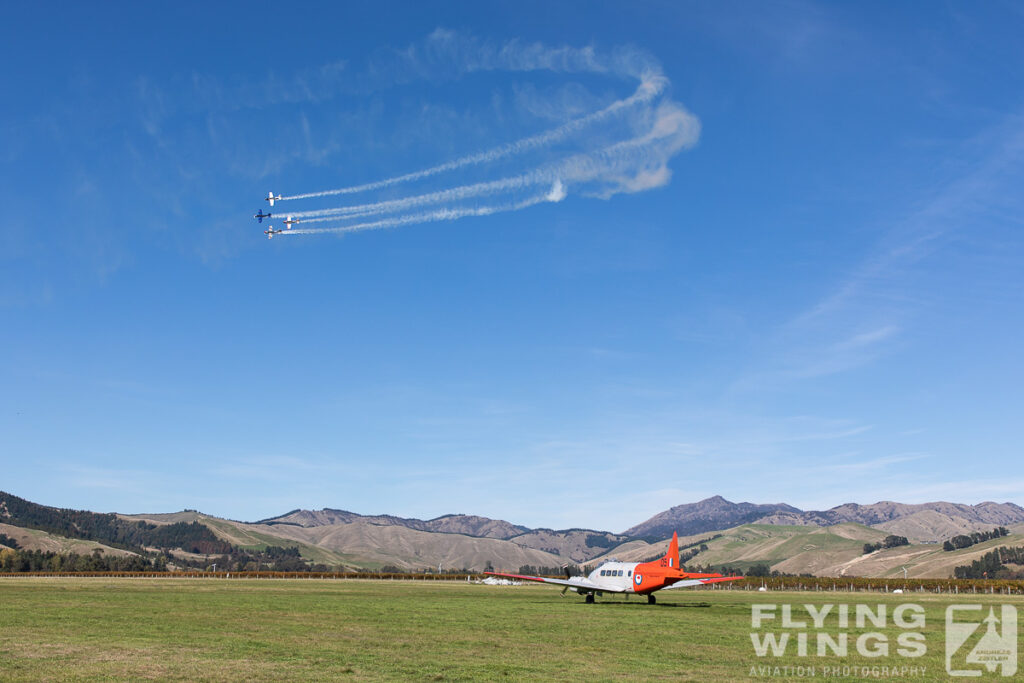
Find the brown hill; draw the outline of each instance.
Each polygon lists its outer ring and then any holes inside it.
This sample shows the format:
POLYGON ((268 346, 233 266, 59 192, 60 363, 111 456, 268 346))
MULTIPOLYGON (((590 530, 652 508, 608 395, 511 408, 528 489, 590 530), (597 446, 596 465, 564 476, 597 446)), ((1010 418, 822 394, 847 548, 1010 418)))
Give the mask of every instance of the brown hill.
POLYGON ((175 513, 167 515, 124 515, 128 519, 165 523, 198 521, 209 527, 220 538, 241 548, 260 548, 268 546, 297 547, 302 557, 310 561, 353 569, 378 569, 386 565, 408 570, 466 568, 482 572, 489 564, 495 568, 516 571, 523 565, 557 567, 566 562, 556 555, 516 544, 506 540, 453 533, 417 530, 400 524, 380 524, 379 519, 354 515, 346 522, 326 523, 328 515, 315 514, 311 517, 292 517, 291 523, 248 523, 222 519, 198 513, 175 513), (301 519, 307 522, 306 527, 296 522, 301 519))
POLYGON ((797 508, 784 504, 771 504, 733 503, 720 496, 714 496, 698 502, 675 506, 623 532, 625 536, 648 538, 659 538, 671 536, 674 531, 683 536, 719 529, 724 529, 754 522, 774 514, 801 513, 797 508))
POLYGON ((443 569, 464 568, 481 571, 489 565, 511 572, 524 565, 557 567, 565 561, 558 556, 501 539, 417 530, 396 524, 384 525, 362 521, 347 523, 307 527, 285 524, 265 525, 243 525, 239 523, 228 523, 236 533, 229 533, 222 522, 216 532, 227 540, 247 534, 255 534, 262 538, 276 538, 279 545, 290 545, 289 541, 295 541, 344 556, 347 564, 357 567, 377 568, 386 564, 406 569, 436 568, 439 564, 443 569))
POLYGON ((563 558, 560 563, 569 562, 582 563, 605 553, 611 548, 615 548, 632 539, 626 536, 581 529, 574 529, 558 531, 547 529, 536 529, 509 539, 515 544, 545 551, 563 558))

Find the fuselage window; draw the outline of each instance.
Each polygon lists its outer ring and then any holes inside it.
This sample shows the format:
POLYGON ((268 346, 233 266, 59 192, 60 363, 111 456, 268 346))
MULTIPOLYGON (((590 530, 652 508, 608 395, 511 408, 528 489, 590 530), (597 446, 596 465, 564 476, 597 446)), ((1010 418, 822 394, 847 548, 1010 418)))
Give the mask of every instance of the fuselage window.
POLYGON ((628 570, 627 572, 627 576, 631 576, 632 572, 632 570, 628 570))

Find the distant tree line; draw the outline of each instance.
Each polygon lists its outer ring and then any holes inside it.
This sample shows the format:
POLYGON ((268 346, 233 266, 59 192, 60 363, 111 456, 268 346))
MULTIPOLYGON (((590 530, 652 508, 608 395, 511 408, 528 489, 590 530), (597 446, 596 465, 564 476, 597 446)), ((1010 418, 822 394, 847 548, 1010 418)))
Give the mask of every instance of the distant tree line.
POLYGON ((585 538, 585 545, 588 547, 593 547, 608 548, 618 544, 616 540, 603 535, 595 534, 588 534, 585 538))
POLYGON ((575 576, 580 574, 580 570, 577 565, 569 564, 565 568, 561 567, 537 566, 527 564, 519 567, 517 573, 523 575, 552 576, 564 576, 567 568, 570 576, 575 576))
POLYGON ((902 546, 909 545, 909 541, 906 537, 894 535, 889 535, 884 538, 882 542, 873 544, 868 543, 863 545, 863 554, 867 554, 879 550, 902 546))
POLYGON ((3 549, 0 553, 0 572, 9 573, 32 572, 125 571, 166 571, 166 565, 137 555, 103 555, 101 549, 97 549, 91 554, 81 555, 73 553, 66 554, 46 551, 3 549))
MULTIPOLYGON (((401 568, 394 565, 385 565, 372 573, 389 574, 397 574, 418 576, 423 575, 430 575, 441 576, 445 575, 460 576, 475 574, 479 572, 464 567, 462 568, 444 568, 439 573, 436 567, 424 567, 417 569, 401 568)), ((360 570, 364 573, 368 570, 360 570)))
POLYGON ((187 552, 198 554, 227 554, 235 550, 235 546, 218 538, 210 528, 196 521, 190 523, 182 522, 160 526, 150 529, 143 535, 145 541, 144 545, 163 549, 180 548, 187 552))
POLYGON ((327 572, 333 570, 322 564, 309 564, 302 559, 296 547, 285 548, 272 546, 263 551, 248 551, 235 548, 232 552, 218 556, 185 560, 161 553, 151 558, 138 555, 105 555, 99 547, 90 554, 60 553, 46 551, 0 548, 0 572, 92 572, 103 571, 160 572, 167 571, 171 563, 184 567, 208 569, 215 564, 218 571, 327 572))
POLYGON ((1003 537, 1009 535, 1009 530, 1004 527, 1000 526, 988 532, 974 532, 970 534, 955 536, 943 543, 943 551, 951 551, 969 547, 978 543, 1003 537))
MULTIPOLYGON (((228 549, 226 553, 212 554, 206 557, 182 562, 181 558, 172 558, 175 563, 201 568, 208 568, 216 565, 217 571, 262 571, 289 572, 331 572, 333 568, 321 563, 310 564, 302 558, 298 547, 289 547, 269 546, 262 550, 252 549, 244 549, 226 544, 228 549)), ((172 559, 168 555, 168 562, 172 559)))
POLYGON ((700 546, 703 550, 707 549, 705 544, 710 541, 714 540, 723 536, 724 535, 720 533, 682 546, 679 547, 681 551, 686 549, 695 547, 700 546))
POLYGON ((1011 569, 1005 564, 1024 565, 1024 547, 999 547, 985 554, 979 559, 974 561, 969 565, 958 566, 954 570, 954 577, 960 579, 1024 579, 1024 568, 1011 569))

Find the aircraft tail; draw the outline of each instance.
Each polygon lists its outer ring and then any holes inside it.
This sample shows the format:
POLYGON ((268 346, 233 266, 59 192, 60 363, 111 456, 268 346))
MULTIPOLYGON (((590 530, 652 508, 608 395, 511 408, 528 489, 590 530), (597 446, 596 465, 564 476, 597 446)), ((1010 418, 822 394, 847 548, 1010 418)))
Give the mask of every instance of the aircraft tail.
POLYGON ((668 563, 668 566, 679 570, 679 556, 678 537, 676 532, 672 532, 674 533, 665 557, 668 563))

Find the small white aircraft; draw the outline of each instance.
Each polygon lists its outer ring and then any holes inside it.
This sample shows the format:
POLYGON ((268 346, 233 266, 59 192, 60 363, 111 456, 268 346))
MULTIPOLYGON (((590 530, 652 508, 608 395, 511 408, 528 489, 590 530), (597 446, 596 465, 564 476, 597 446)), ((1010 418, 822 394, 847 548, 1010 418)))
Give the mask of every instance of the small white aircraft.
POLYGON ((586 577, 569 575, 566 568, 566 579, 487 572, 488 575, 554 584, 564 586, 562 593, 572 588, 575 592, 585 594, 585 603, 593 603, 595 595, 605 593, 632 593, 646 595, 649 604, 656 604, 654 591, 682 588, 736 580, 744 578, 740 576, 729 577, 713 573, 693 573, 683 571, 679 564, 678 537, 674 532, 668 551, 664 557, 653 561, 641 563, 627 563, 610 560, 603 563, 586 577))
POLYGON ((268 192, 268 196, 264 200, 268 201, 271 207, 273 206, 275 201, 281 200, 281 195, 274 196, 273 192, 268 192))
POLYGON ((275 234, 280 234, 284 231, 280 230, 274 230, 273 226, 269 226, 268 230, 263 231, 268 237, 268 239, 272 239, 275 234))
POLYGON ((286 229, 290 229, 292 224, 295 224, 301 222, 301 219, 292 220, 292 216, 288 215, 283 222, 286 226, 286 229))

